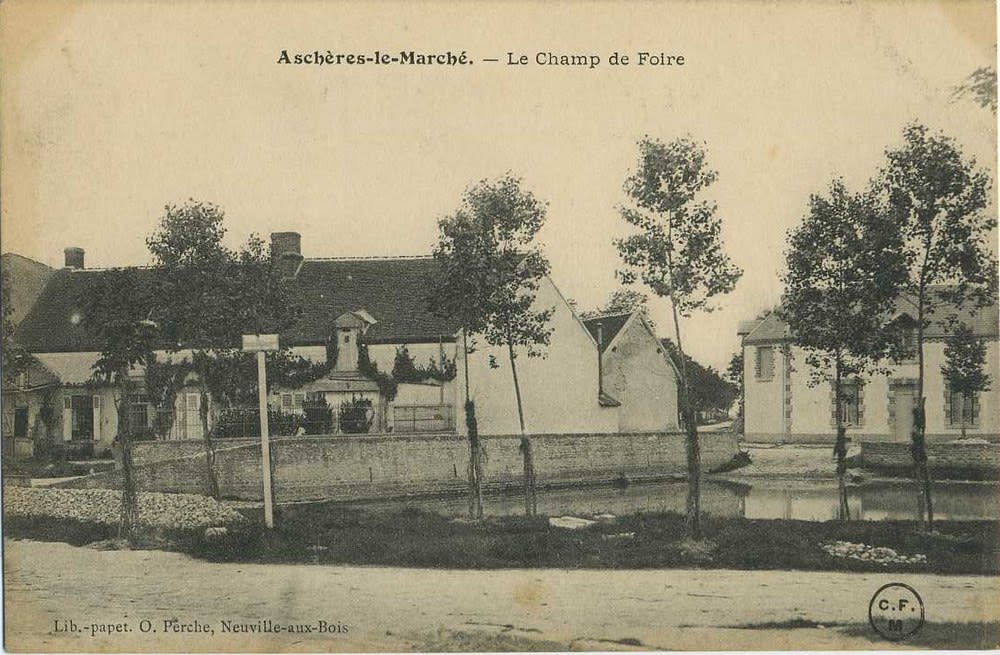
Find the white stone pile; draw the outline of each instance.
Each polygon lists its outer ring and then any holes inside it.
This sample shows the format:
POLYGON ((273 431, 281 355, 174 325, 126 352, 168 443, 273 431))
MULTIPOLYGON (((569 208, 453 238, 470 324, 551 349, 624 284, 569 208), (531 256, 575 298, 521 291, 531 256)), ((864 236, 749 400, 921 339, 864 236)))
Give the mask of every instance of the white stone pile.
MULTIPOLYGON (((69 519, 117 526, 121 508, 121 492, 116 490, 94 489, 53 489, 5 486, 3 516, 12 518, 69 519)), ((238 512, 210 498, 196 495, 153 493, 141 492, 139 496, 139 523, 148 527, 185 530, 216 526, 233 526, 246 521, 245 517, 238 512)))
POLYGON ((927 558, 925 554, 904 555, 889 547, 876 547, 865 544, 840 541, 822 544, 821 548, 830 556, 869 562, 885 565, 894 563, 911 564, 927 564, 927 558))

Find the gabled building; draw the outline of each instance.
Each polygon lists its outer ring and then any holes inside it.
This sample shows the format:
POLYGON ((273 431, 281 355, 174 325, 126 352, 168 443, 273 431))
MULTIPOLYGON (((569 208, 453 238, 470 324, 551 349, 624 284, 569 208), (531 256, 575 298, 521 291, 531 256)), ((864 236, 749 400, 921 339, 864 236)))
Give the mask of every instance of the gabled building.
MULTIPOLYGON (((934 306, 930 326, 924 331, 926 436, 929 443, 956 440, 962 435, 963 423, 967 436, 1000 441, 1000 363, 998 345, 1000 317, 996 303, 980 309, 955 307, 933 290, 931 296, 934 306), (970 326, 987 344, 987 372, 991 379, 991 388, 970 398, 952 392, 940 371, 945 362, 944 344, 952 318, 970 326)), ((803 349, 796 345, 788 327, 774 311, 760 319, 741 323, 739 330, 744 355, 745 437, 747 441, 770 442, 833 443, 835 436, 835 408, 832 382, 810 386, 810 372, 803 349)), ((917 361, 915 354, 900 361, 883 363, 890 373, 869 375, 848 381, 844 386, 847 435, 852 441, 910 442, 912 426, 912 411, 916 397, 917 361)), ((895 317, 905 322, 916 315, 916 306, 911 298, 905 297, 897 301, 895 317)))
MULTIPOLYGON (((398 433, 426 431, 464 434, 465 368, 482 435, 519 432, 515 395, 506 349, 492 348, 480 340, 466 363, 457 322, 432 314, 427 305, 436 263, 429 257, 314 259, 302 257, 300 235, 288 232, 272 234, 272 246, 302 312, 297 322, 279 338, 293 353, 315 362, 325 362, 333 351, 337 360, 327 375, 296 389, 272 388, 269 403, 274 410, 301 413, 309 402, 322 399, 335 409, 345 403, 370 404, 370 431, 398 433), (362 359, 375 364, 382 373, 391 373, 398 350, 405 348, 416 365, 449 366, 454 375, 400 384, 391 400, 362 365, 362 359)), ((108 449, 117 431, 114 389, 95 386, 90 378, 101 344, 82 327, 81 295, 86 277, 95 271, 85 268, 83 251, 75 248, 66 251, 66 267, 53 273, 31 311, 19 325, 14 338, 34 356, 37 365, 21 389, 5 391, 4 413, 11 412, 27 437, 98 452, 108 449), (48 412, 39 413, 41 397, 32 385, 45 385, 48 412)), ((547 276, 536 291, 536 306, 553 310, 549 325, 554 330, 544 358, 518 356, 517 366, 528 433, 605 433, 639 429, 662 431, 671 423, 648 417, 636 386, 623 387, 618 380, 621 364, 615 352, 632 353, 633 341, 655 342, 638 321, 622 335, 610 335, 609 384, 614 390, 602 394, 597 342, 547 276), (619 388, 631 398, 620 405, 613 396, 619 388), (635 407, 632 416, 623 419, 620 407, 635 407)), ((140 392, 133 398, 131 424, 151 437, 159 415, 172 412, 169 439, 202 439, 200 396, 193 374, 172 408, 152 407, 142 390, 142 371, 136 371, 140 392)), ((676 417, 667 397, 662 412, 676 417)), ((134 268, 134 275, 149 275, 149 269, 134 268)), ((211 407, 210 418, 219 417, 219 407, 211 407)), ((653 358, 658 371, 665 367, 653 358)))
POLYGON ((622 432, 638 432, 679 429, 678 394, 678 374, 674 365, 655 333, 640 311, 622 313, 603 314, 587 318, 584 323, 599 347, 601 366, 601 393, 603 401, 616 408, 618 416, 618 430, 622 432))

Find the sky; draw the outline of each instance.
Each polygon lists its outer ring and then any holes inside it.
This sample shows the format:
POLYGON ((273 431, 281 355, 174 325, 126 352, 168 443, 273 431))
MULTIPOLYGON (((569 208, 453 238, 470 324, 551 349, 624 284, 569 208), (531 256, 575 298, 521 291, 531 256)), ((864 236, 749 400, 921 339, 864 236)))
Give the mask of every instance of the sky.
MULTIPOLYGON (((89 268, 148 263, 145 240, 168 204, 195 198, 223 206, 232 246, 254 232, 299 231, 305 257, 429 254, 436 240, 438 219, 454 210, 470 184, 512 172, 549 207, 540 237, 557 286, 582 309, 598 307, 615 287, 619 260, 612 240, 628 232, 616 209, 623 200, 623 180, 636 165, 637 141, 646 134, 665 140, 688 135, 703 143, 719 179, 707 195, 717 202, 727 252, 745 272, 734 292, 717 300, 718 310, 683 320, 685 348, 699 361, 723 369, 738 346, 737 324, 774 305, 780 297, 785 235, 802 220, 810 194, 824 191, 836 175, 859 190, 878 169, 886 148, 900 145, 903 126, 916 120, 951 136, 996 178, 996 118, 991 112, 953 95, 954 86, 996 58, 995 6, 984 2, 512 3, 80 3, 6 1, 0 8, 4 84, 0 90, 0 248, 61 267, 65 246, 83 247, 89 268), (475 63, 464 67, 279 65, 282 52, 467 52, 475 63), (599 55, 597 68, 535 65, 536 53, 599 55), (685 56, 682 66, 635 66, 639 51, 685 56), (632 57, 630 66, 609 66, 607 56, 616 51, 632 57), (507 52, 529 56, 529 66, 507 66, 507 52)), ((659 331, 673 333, 666 301, 650 305, 659 331)))

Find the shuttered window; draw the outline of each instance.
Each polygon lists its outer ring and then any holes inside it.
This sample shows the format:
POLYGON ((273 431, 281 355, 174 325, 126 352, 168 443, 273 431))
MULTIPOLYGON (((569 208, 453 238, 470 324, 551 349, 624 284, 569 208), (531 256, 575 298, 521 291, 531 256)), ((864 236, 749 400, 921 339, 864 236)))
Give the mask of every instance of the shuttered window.
POLYGON ((755 369, 755 378, 762 381, 771 380, 774 374, 774 348, 771 346, 760 346, 756 348, 755 369))
POLYGON ((971 394, 948 390, 948 402, 946 406, 946 416, 949 427, 977 426, 979 417, 979 403, 978 394, 973 393, 971 394))

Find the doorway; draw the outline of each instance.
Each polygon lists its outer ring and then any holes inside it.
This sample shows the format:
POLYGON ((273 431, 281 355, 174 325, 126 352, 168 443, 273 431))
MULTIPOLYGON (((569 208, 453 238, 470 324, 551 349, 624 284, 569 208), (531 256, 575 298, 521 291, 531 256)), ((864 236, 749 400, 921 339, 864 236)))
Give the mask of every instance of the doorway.
POLYGON ((911 441, 914 422, 913 412, 915 405, 916 394, 914 385, 906 384, 893 387, 895 413, 893 437, 895 442, 903 443, 911 441))

